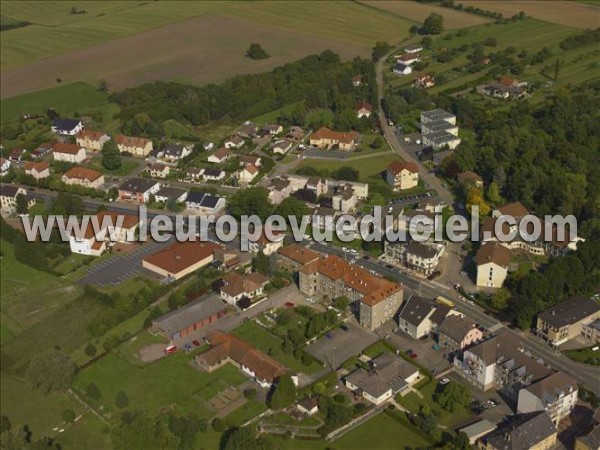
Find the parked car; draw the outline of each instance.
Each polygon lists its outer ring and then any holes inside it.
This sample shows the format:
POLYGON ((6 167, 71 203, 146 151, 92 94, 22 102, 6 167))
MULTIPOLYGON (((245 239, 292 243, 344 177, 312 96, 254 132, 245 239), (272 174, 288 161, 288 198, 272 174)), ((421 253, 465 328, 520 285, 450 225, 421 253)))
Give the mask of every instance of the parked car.
POLYGON ((432 280, 440 276, 441 274, 441 272, 439 271, 434 271, 434 272, 430 274, 427 278, 428 280, 432 280))
POLYGON ((168 355, 168 354, 172 354, 172 353, 176 352, 177 348, 178 347, 174 345, 170 345, 164 349, 164 353, 168 355))
POLYGON ((441 385, 445 385, 449 383, 451 381, 447 378, 443 378, 440 382, 441 385))
POLYGON ((343 324, 340 327, 342 330, 347 332, 348 330, 349 332, 349 327, 347 325, 343 324))
POLYGON ((411 349, 409 349, 405 351, 406 356, 407 355, 411 355, 413 352, 413 350, 411 349))
POLYGON ((200 346, 200 342, 198 340, 194 340, 193 342, 192 340, 192 344, 197 347, 200 346))
POLYGON ((413 359, 414 359, 418 358, 418 354, 417 353, 413 353, 409 356, 413 359))
POLYGON ((330 333, 327 333, 326 335, 327 339, 332 339, 333 337, 334 336, 330 333))
POLYGON ((191 352, 193 349, 192 345, 188 343, 184 345, 184 350, 187 352, 191 352))
POLYGON ((290 308, 295 306, 294 303, 290 302, 286 302, 285 305, 286 307, 290 308))

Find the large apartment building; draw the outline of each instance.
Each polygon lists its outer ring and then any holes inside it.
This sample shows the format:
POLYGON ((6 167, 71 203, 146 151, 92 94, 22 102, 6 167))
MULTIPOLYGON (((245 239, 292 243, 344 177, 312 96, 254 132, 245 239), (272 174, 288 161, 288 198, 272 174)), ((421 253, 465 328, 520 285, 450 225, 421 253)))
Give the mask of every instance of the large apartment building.
POLYGON ((518 397, 517 412, 522 413, 528 413, 538 411, 546 411, 555 425, 571 413, 578 399, 578 386, 576 381, 562 372, 557 372, 520 390, 518 397))
POLYGON ((537 334, 545 340, 551 345, 558 346, 581 335, 584 329, 584 326, 592 323, 600 318, 600 305, 593 300, 582 296, 576 296, 559 303, 544 311, 538 315, 536 330, 537 334))

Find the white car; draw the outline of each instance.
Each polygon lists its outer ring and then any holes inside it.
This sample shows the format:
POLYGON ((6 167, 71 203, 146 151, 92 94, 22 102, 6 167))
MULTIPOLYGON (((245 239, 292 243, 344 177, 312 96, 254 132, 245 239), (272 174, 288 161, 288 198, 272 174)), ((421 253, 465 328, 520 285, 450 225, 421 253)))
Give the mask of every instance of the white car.
POLYGON ((440 382, 441 385, 445 385, 449 383, 451 381, 447 378, 443 378, 440 382))

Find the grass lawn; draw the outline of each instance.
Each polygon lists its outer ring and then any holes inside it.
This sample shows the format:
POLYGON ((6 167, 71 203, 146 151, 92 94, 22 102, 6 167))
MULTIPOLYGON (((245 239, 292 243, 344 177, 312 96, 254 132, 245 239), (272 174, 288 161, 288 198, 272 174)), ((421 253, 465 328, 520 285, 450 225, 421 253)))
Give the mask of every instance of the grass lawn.
POLYGON ((89 163, 85 165, 90 168, 101 172, 106 175, 122 176, 126 176, 138 166, 140 162, 132 161, 122 160, 122 164, 120 168, 113 170, 106 169, 101 162, 101 158, 93 158, 89 163))
POLYGON ((293 103, 260 116, 255 117, 250 121, 260 125, 267 123, 272 123, 277 122, 277 120, 281 115, 281 114, 285 112, 289 112, 293 110, 299 102, 293 103))
POLYGON ((100 91, 95 87, 87 83, 81 82, 74 82, 47 89, 9 98, 3 99, 0 106, 2 124, 17 121, 21 115, 26 113, 33 114, 43 114, 45 109, 50 107, 59 111, 63 116, 67 116, 71 113, 106 104, 108 101, 108 94, 100 91))
POLYGON ((104 424, 92 414, 84 410, 82 406, 72 397, 65 393, 55 392, 45 395, 31 389, 25 381, 2 374, 1 383, 1 404, 2 414, 8 416, 14 430, 27 423, 33 433, 34 438, 40 438, 44 436, 55 437, 64 449, 78 449, 85 442, 85 449, 105 449, 110 447, 109 435, 103 432, 104 424), (82 418, 73 424, 64 424, 61 417, 65 409, 71 409, 78 415, 83 414, 82 418), (52 429, 56 427, 64 428, 65 432, 59 433, 52 429))
POLYGON ((256 402, 258 401, 249 400, 241 406, 223 418, 229 426, 239 426, 260 414, 268 408, 264 403, 256 402))
POLYGON ((600 350, 593 351, 592 348, 596 348, 598 346, 596 345, 590 347, 574 350, 569 350, 564 352, 568 357, 576 361, 596 366, 600 365, 600 350))
POLYGON ((364 450, 368 448, 377 449, 393 449, 427 447, 431 444, 425 440, 385 414, 380 413, 334 442, 336 448, 364 450))
POLYGON ((142 367, 133 365, 113 353, 102 358, 83 370, 77 375, 74 385, 80 392, 84 392, 89 383, 94 382, 99 386, 102 396, 97 405, 107 412, 113 413, 117 411, 114 401, 117 392, 122 389, 129 398, 129 409, 145 411, 152 415, 158 413, 161 409, 169 407, 181 414, 194 411, 204 418, 212 417, 212 411, 205 401, 227 386, 237 386, 246 381, 247 377, 231 364, 227 364, 211 373, 196 370, 190 366, 191 360, 190 355, 179 352, 142 367))
POLYGON ((367 158, 339 162, 335 161, 307 160, 303 160, 299 168, 308 167, 312 167, 320 171, 332 171, 342 166, 349 166, 359 171, 359 180, 362 182, 371 182, 374 180, 383 180, 381 174, 391 162, 400 158, 394 154, 390 153, 391 154, 379 155, 367 158))
POLYGON ((321 365, 315 362, 308 366, 303 365, 302 362, 290 355, 284 354, 281 350, 282 341, 278 337, 250 320, 232 330, 232 334, 247 342, 259 350, 267 354, 273 353, 271 356, 285 366, 294 371, 310 374, 322 369, 321 365))

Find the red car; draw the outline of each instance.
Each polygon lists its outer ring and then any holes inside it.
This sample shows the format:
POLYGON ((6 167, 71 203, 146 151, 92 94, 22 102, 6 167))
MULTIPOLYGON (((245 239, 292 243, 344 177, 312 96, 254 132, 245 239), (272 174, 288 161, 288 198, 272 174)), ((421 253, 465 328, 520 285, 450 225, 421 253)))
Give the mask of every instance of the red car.
POLYGON ((174 345, 170 345, 164 349, 165 354, 169 354, 173 353, 177 350, 177 346, 174 345))
POLYGON ((200 342, 198 340, 194 340, 192 343, 193 345, 197 347, 200 346, 200 342))
POLYGON ((417 353, 413 353, 409 356, 413 359, 415 359, 419 356, 418 355, 417 353))
POLYGON ((291 308, 289 307, 294 307, 294 303, 290 302, 286 302, 285 305, 286 307, 291 308))

